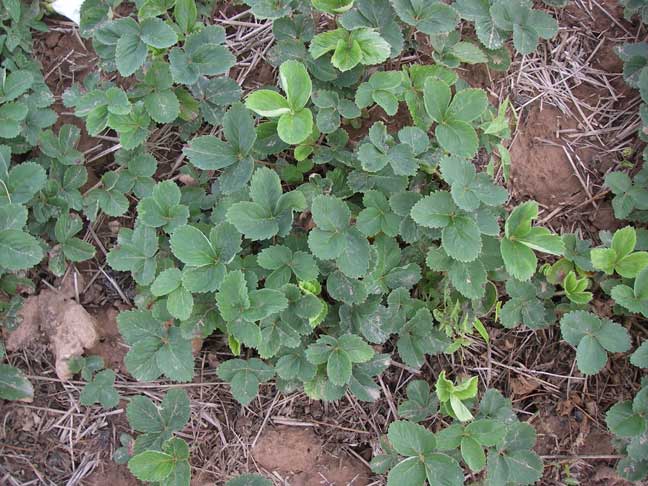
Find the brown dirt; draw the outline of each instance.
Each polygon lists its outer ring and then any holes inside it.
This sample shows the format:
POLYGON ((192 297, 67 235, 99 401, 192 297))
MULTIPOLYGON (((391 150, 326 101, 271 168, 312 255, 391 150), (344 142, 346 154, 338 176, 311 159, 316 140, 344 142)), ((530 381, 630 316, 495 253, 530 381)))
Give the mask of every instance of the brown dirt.
POLYGON ((101 463, 100 463, 90 476, 89 476, 84 484, 88 486, 138 486, 144 484, 135 478, 134 478, 125 465, 119 465, 111 461, 106 461, 101 463))
POLYGON ((571 2, 564 10, 563 18, 568 25, 581 28, 585 25, 590 31, 596 33, 607 32, 617 28, 611 17, 620 22, 627 25, 623 18, 623 8, 617 0, 597 0, 594 4, 592 9, 585 10, 576 2, 571 2))
POLYGON ((323 448, 322 440, 309 428, 285 427, 279 427, 275 429, 268 429, 260 438, 252 451, 253 458, 262 467, 271 472, 279 472, 282 477, 289 478, 289 483, 293 486, 312 486, 325 484, 329 486, 340 486, 345 485, 364 486, 369 484, 368 472, 364 465, 357 460, 347 456, 335 456, 327 452, 323 448))
POLYGON ((124 358, 128 350, 127 346, 123 343, 116 319, 120 311, 112 306, 107 306, 92 312, 97 322, 97 326, 98 340, 96 345, 87 350, 87 355, 100 355, 104 360, 105 366, 119 372, 125 372, 124 358))
POLYGON ((406 106, 401 103, 398 112, 392 117, 388 116, 380 106, 376 105, 369 111, 367 116, 361 119, 361 124, 357 129, 349 125, 343 127, 347 130, 350 139, 351 145, 358 142, 367 135, 370 128, 376 122, 383 122, 387 128, 388 133, 395 135, 398 131, 404 127, 412 125, 411 117, 406 106))
POLYGON ((557 108, 546 105, 542 108, 536 103, 521 122, 518 134, 511 147, 512 164, 510 189, 517 198, 531 198, 551 208, 568 201, 583 199, 582 187, 562 147, 562 141, 555 135, 560 129, 577 128, 577 122, 564 116, 557 108), (557 145, 541 141, 547 140, 557 145))

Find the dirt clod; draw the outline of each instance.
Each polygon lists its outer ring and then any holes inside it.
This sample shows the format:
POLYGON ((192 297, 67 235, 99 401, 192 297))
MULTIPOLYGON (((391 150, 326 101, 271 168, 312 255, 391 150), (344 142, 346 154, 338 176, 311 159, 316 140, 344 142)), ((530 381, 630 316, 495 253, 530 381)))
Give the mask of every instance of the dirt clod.
POLYGON ((30 347, 44 341, 48 343, 55 357, 55 370, 58 377, 62 380, 70 379, 73 375, 69 369, 69 362, 71 358, 81 356, 85 350, 94 346, 98 338, 96 320, 80 305, 63 293, 55 290, 43 290, 40 294, 26 299, 20 313, 22 321, 16 330, 9 335, 6 341, 7 350, 12 351, 30 347))

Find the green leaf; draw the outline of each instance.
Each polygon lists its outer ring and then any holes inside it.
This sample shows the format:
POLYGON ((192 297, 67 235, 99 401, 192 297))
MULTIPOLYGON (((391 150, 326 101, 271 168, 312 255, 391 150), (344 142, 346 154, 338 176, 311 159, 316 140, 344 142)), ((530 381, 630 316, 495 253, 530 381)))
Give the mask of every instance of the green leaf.
POLYGON ((444 482, 449 485, 454 486, 460 486, 463 482, 463 471, 457 462, 452 458, 444 454, 434 453, 436 454, 430 454, 425 457, 425 465, 426 477, 429 484, 440 484, 444 482))
POLYGON ((209 238, 201 231, 194 226, 184 225, 177 228, 171 236, 170 241, 172 252, 178 259, 187 265, 196 266, 205 266, 218 262, 218 255, 209 238))
POLYGON ((453 286, 464 296, 471 299, 479 299, 483 297, 485 293, 485 287, 487 280, 487 274, 482 262, 478 260, 469 263, 453 262, 448 271, 448 275, 453 286))
POLYGON ((452 219, 450 224, 443 228, 442 235, 442 245, 450 257, 461 262, 467 263, 476 260, 481 252, 482 247, 481 232, 476 222, 470 216, 457 216, 452 219))
POLYGON ((603 368, 607 361, 607 356, 603 348, 594 336, 585 335, 581 340, 577 348, 576 358, 578 367, 581 372, 586 375, 592 375, 597 373, 603 368))
POLYGON ((436 1, 429 3, 407 0, 394 0, 393 5, 396 12, 403 22, 413 26, 418 30, 428 35, 433 35, 447 33, 453 31, 459 20, 458 14, 452 7, 436 1))
POLYGON ((437 125, 435 132, 437 138, 440 146, 445 150, 451 154, 467 158, 471 158, 476 154, 479 147, 479 142, 477 134, 474 128, 468 123, 458 120, 450 119, 437 125))
POLYGON ((634 278, 644 269, 648 267, 648 252, 640 251, 636 252, 617 260, 615 267, 616 272, 623 277, 628 278, 634 278))
POLYGON ((374 355, 374 350, 363 339, 356 335, 352 334, 346 334, 338 338, 338 343, 342 350, 344 350, 348 355, 350 360, 354 363, 363 363, 369 361, 374 355))
POLYGON ((533 329, 537 329, 545 327, 547 323, 547 313, 543 301, 537 298, 535 284, 510 280, 506 284, 506 290, 512 298, 501 308, 500 318, 502 323, 505 327, 510 329, 515 327, 521 323, 533 329))
POLYGON ((457 92, 446 112, 445 116, 449 119, 467 122, 471 122, 479 118, 486 109, 488 105, 488 100, 485 91, 478 89, 469 88, 457 92))
POLYGON ((486 465, 486 456, 482 447, 473 437, 463 437, 460 448, 462 457, 470 469, 475 472, 481 471, 486 465))
POLYGON ((611 249, 614 250, 618 259, 628 256, 635 249, 637 238, 635 229, 629 226, 618 230, 614 234, 612 240, 611 249))
POLYGON ((415 314, 399 331, 399 336, 397 347, 400 356, 407 365, 414 368, 420 368, 424 363, 426 354, 434 355, 442 353, 451 342, 444 333, 433 327, 433 317, 428 309, 420 309, 415 314))
POLYGON ((389 57, 391 50, 390 44, 382 38, 378 32, 371 28, 358 28, 349 32, 341 28, 316 35, 311 42, 309 50, 313 58, 317 59, 329 52, 334 51, 331 61, 334 66, 342 71, 349 71, 359 64, 370 65, 382 63, 389 57))
POLYGON ((135 73, 145 62, 147 55, 147 47, 143 40, 137 34, 129 33, 120 37, 117 43, 115 54, 116 66, 119 72, 122 76, 127 77, 135 73))
POLYGON ((240 158, 247 156, 251 152, 257 137, 254 121, 253 117, 243 104, 237 102, 232 105, 223 118, 223 131, 226 138, 240 158))
POLYGON ((237 162, 235 150, 227 143, 214 136, 208 135, 196 137, 190 141, 189 145, 183 149, 183 153, 189 160, 192 165, 203 170, 218 170, 228 167, 237 162))
POLYGON ((180 114, 180 104, 176 95, 172 90, 163 90, 159 91, 155 91, 144 97, 144 104, 151 118, 158 123, 172 123, 180 114))
POLYGON ((0 398, 7 400, 30 400, 33 398, 34 392, 32 385, 22 372, 17 368, 4 364, 0 364, 0 398))
POLYGON ((438 411, 438 401, 435 395, 431 394, 429 384, 422 380, 412 380, 407 387, 407 400, 400 403, 398 410, 398 414, 401 418, 415 422, 420 422, 433 415, 438 411))
POLYGON ((39 263, 43 257, 43 251, 38 241, 34 237, 27 233, 19 230, 12 229, 0 230, 0 266, 8 270, 19 270, 28 269, 39 263))
POLYGON ((644 341, 635 351, 631 356, 630 361, 633 365, 643 369, 648 368, 648 341, 644 341))
POLYGON ((169 378, 174 381, 187 382, 191 381, 193 377, 193 368, 194 362, 193 357, 191 340, 183 337, 179 328, 175 327, 171 327, 168 332, 167 340, 162 346, 157 353, 156 358, 159 369, 169 378))
POLYGON ((351 380, 352 364, 349 356, 343 349, 335 349, 330 354, 327 363, 327 375, 333 384, 341 386, 346 384, 351 380))
POLYGON ((244 275, 240 270, 235 270, 227 274, 223 280, 220 290, 216 295, 216 301, 223 318, 227 321, 234 321, 239 315, 240 309, 247 309, 250 305, 248 291, 244 275))
POLYGON ((183 32, 189 32, 196 21, 198 15, 195 0, 176 0, 174 10, 174 15, 176 22, 183 32))
POLYGON ((555 19, 548 15, 547 13, 532 9, 532 4, 525 0, 515 0, 510 2, 498 2, 491 7, 490 12, 495 25, 499 29, 506 31, 513 31, 513 37, 514 45, 517 51, 524 55, 532 53, 536 48, 540 38, 549 39, 555 36, 558 30, 558 25, 555 19))
POLYGON ((452 97, 452 94, 449 86, 444 81, 430 77, 426 79, 423 90, 425 109, 434 122, 440 123, 444 120, 452 97))
POLYGON ((118 393, 114 388, 114 383, 116 376, 114 370, 103 370, 96 374, 93 381, 87 384, 82 391, 79 398, 81 404, 87 406, 97 403, 101 404, 102 407, 106 409, 112 408, 117 406, 120 398, 118 393))
POLYGON ((6 138, 10 139, 18 136, 22 130, 21 123, 28 116, 28 108, 24 103, 6 103, 0 106, 0 138, 6 138))
POLYGON ((362 48, 358 42, 354 40, 350 40, 349 42, 339 41, 331 59, 332 64, 341 71, 349 71, 362 62, 362 48))
POLYGON ((152 47, 159 49, 164 49, 172 46, 177 43, 177 35, 171 27, 160 19, 155 17, 151 17, 143 20, 140 25, 141 31, 141 38, 143 42, 152 47))
POLYGON ((261 267, 274 271, 266 279, 266 287, 275 288, 280 288, 290 281, 291 273, 295 274, 298 280, 305 281, 315 280, 319 272, 314 258, 308 253, 299 251, 294 253, 288 248, 281 245, 277 245, 265 249, 260 252, 258 256, 258 262, 261 267))
POLYGON ((434 434, 427 430, 423 426, 407 421, 394 421, 389 425, 388 434, 389 442, 398 454, 408 457, 418 457, 427 455, 435 450, 436 444, 434 434))
POLYGON ((173 456, 159 451, 148 450, 136 455, 129 460, 128 465, 129 471, 137 478, 141 480, 150 482, 161 481, 170 476, 175 466, 175 462, 173 456))
POLYGON ((235 359, 231 359, 222 363, 219 367, 217 372, 220 378, 230 383, 232 394, 237 401, 243 405, 247 405, 255 398, 258 393, 260 384, 270 380, 274 375, 274 370, 256 357, 248 360, 235 359))
POLYGON ((28 202, 45 186, 47 179, 46 173, 42 166, 34 162, 25 162, 14 166, 4 175, 0 174, 0 178, 4 184, 0 184, 0 202, 4 202, 18 204, 23 204, 28 202))
POLYGON ((600 270, 609 275, 613 274, 617 259, 617 254, 613 249, 609 248, 591 249, 591 254, 592 264, 594 268, 600 270))
POLYGON ((547 228, 535 227, 528 230, 530 231, 523 236, 517 237, 515 241, 517 241, 534 250, 550 254, 559 256, 563 254, 565 249, 564 244, 560 236, 551 233, 547 228))
POLYGON ((167 309, 172 316, 180 320, 187 320, 191 315, 193 308, 194 300, 193 302, 193 297, 190 291, 184 288, 184 286, 181 286, 167 295, 167 309))
POLYGON ((425 197, 419 201, 412 207, 410 215, 415 222, 422 226, 430 228, 444 228, 451 224, 453 216, 458 210, 452 199, 450 193, 443 191, 437 191, 425 197))
POLYGON ((606 423, 611 432, 617 436, 622 437, 631 437, 642 434, 646 428, 646 423, 644 418, 633 411, 632 401, 622 401, 612 406, 606 414, 606 423))
POLYGON ((393 213, 386 198, 382 192, 373 190, 365 193, 363 199, 363 203, 366 208, 359 213, 356 223, 359 230, 367 236, 374 236, 381 232, 393 237, 399 233, 400 217, 393 213))
POLYGON ((583 311, 574 311, 564 315, 560 322, 563 338, 573 346, 577 347, 577 365, 580 371, 587 375, 595 374, 603 368, 607 361, 607 352, 624 352, 630 349, 630 338, 628 333, 622 326, 607 319, 602 319, 593 314, 583 311))
POLYGON ((257 19, 278 19, 289 15, 292 11, 290 4, 287 0, 269 1, 271 0, 245 0, 245 2, 252 7, 252 11, 257 19))
POLYGON ((387 485, 390 486, 396 486, 405 484, 415 486, 424 486, 426 479, 426 471, 423 463, 419 461, 417 457, 409 457, 399 463, 389 471, 387 485))
POLYGON ((134 279, 139 285, 148 285, 152 283, 156 274, 157 265, 156 254, 158 250, 158 239, 156 235, 155 229, 140 224, 135 226, 135 230, 125 229, 121 229, 119 233, 117 241, 118 245, 110 250, 107 256, 107 261, 111 268, 120 271, 127 271, 131 272, 134 279))
POLYGON ((53 130, 48 130, 40 134, 39 141, 39 145, 42 151, 47 155, 58 160, 61 163, 65 165, 74 165, 83 159, 83 154, 75 149, 80 137, 80 131, 78 127, 66 124, 60 128, 58 135, 54 135, 53 130))
POLYGON ((12 101, 28 91, 32 86, 34 82, 34 76, 29 71, 23 70, 15 70, 6 75, 7 76, 3 80, 0 99, 4 102, 12 101))
POLYGON ((339 270, 329 275, 327 282, 327 292, 332 298, 338 301, 343 302, 349 305, 360 304, 366 301, 368 294, 367 287, 363 281, 348 276, 343 272, 339 270))
POLYGON ((504 438, 506 431, 498 420, 490 419, 478 419, 466 426, 465 433, 469 435, 477 441, 482 446, 487 447, 491 447, 495 446, 504 438))
POLYGON ((152 196, 142 199, 138 205, 138 218, 144 225, 156 228, 161 227, 168 233, 172 233, 178 227, 186 224, 189 216, 189 210, 187 206, 180 204, 181 194, 180 190, 174 182, 170 181, 164 181, 157 184, 153 189, 152 196))
POLYGON ((176 290, 181 284, 182 272, 176 268, 169 268, 160 273, 150 287, 151 293, 155 296, 164 296, 176 290))

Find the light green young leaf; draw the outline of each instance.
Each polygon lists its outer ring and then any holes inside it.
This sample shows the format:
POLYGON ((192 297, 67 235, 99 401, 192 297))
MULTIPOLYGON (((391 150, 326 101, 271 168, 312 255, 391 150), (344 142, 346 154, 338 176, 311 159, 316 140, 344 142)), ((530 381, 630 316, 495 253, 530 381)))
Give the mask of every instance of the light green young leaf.
POLYGON ((310 98, 312 91, 312 83, 306 67, 301 62, 295 61, 286 61, 280 66, 279 73, 279 77, 282 89, 286 94, 288 104, 293 112, 298 111, 305 107, 310 98))
POLYGON ((354 0, 312 0, 312 3, 315 8, 324 12, 332 14, 341 14, 347 11, 353 7, 354 0))

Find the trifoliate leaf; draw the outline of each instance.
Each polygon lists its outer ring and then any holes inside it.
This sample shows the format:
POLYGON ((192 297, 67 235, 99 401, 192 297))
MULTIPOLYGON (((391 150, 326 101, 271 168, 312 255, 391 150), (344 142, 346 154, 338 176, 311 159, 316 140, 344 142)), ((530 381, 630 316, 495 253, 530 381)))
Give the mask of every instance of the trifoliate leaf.
POLYGON ((103 370, 96 374, 92 382, 86 384, 81 393, 79 398, 81 405, 89 406, 95 403, 99 403, 103 408, 108 409, 118 406, 120 396, 114 388, 115 377, 116 377, 114 370, 103 370))
POLYGON ((415 422, 420 422, 433 415, 438 411, 438 400, 435 395, 431 393, 428 383, 422 380, 414 380, 407 385, 407 400, 401 403, 398 408, 398 413, 401 418, 415 422))
POLYGON ((258 393, 260 384, 269 381, 274 375, 274 370, 262 361, 256 358, 247 360, 237 359, 231 359, 222 363, 218 369, 218 374, 220 378, 230 383, 232 394, 237 401, 243 405, 247 405, 255 398, 258 393))
POLYGON ((577 365, 580 371, 587 375, 595 374, 603 368, 607 361, 607 352, 626 352, 630 347, 630 340, 628 332, 620 325, 608 319, 602 319, 595 315, 584 311, 572 311, 561 318, 561 331, 564 339, 573 346, 577 348, 577 365))

